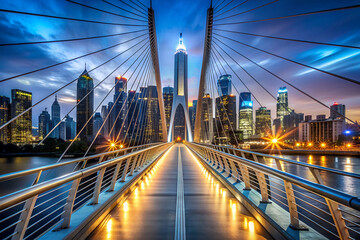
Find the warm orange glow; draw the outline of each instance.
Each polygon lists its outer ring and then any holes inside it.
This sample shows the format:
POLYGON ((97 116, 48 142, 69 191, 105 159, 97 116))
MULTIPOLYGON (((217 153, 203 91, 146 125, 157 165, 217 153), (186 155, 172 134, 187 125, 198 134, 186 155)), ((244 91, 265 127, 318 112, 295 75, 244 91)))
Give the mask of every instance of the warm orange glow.
POLYGON ((325 143, 321 143, 321 147, 324 147, 322 148, 326 147, 326 144, 325 143))
POLYGON ((274 138, 273 140, 272 138, 272 143, 277 143, 278 141, 278 139, 274 138))
POLYGON ((308 146, 311 147, 313 145, 310 141, 310 143, 308 143, 308 146))
POLYGON ((351 144, 347 144, 347 146, 349 149, 352 145, 351 144))
POLYGON ((300 143, 296 143, 296 146, 300 146, 300 143))
POLYGON ((255 228, 254 223, 253 221, 249 221, 249 230, 250 232, 254 232, 255 228))
POLYGON ((122 144, 120 144, 120 148, 124 148, 124 145, 122 144))

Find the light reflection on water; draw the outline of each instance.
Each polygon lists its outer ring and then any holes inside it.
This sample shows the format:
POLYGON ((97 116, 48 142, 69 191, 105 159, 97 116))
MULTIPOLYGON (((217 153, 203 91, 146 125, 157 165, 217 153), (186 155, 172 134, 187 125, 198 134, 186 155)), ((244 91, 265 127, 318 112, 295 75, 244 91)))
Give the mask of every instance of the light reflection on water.
MULTIPOLYGON (((337 169, 349 172, 360 174, 360 157, 335 156, 307 155, 282 155, 283 158, 294 160, 323 167, 337 169)), ((329 186, 337 189, 342 190, 352 195, 356 196, 360 196, 360 188, 356 187, 360 184, 360 179, 356 179, 348 177, 332 174, 321 172, 321 175, 323 179, 325 184, 329 186)), ((290 164, 284 164, 287 172, 300 176, 310 180, 313 180, 312 174, 307 168, 290 164)))
MULTIPOLYGON (((32 156, 34 157, 12 157, 0 158, 0 175, 8 173, 16 172, 48 165, 53 164, 57 162, 58 158, 54 157, 32 156)), ((7 181, 0 183, 0 196, 31 186, 37 174, 33 174, 24 177, 7 181)), ((64 166, 57 169, 48 170, 44 171, 41 175, 40 182, 52 178, 57 177, 63 174, 70 172, 74 169, 75 164, 69 164, 71 165, 64 166)), ((71 159, 67 159, 62 161, 67 161, 71 159)))

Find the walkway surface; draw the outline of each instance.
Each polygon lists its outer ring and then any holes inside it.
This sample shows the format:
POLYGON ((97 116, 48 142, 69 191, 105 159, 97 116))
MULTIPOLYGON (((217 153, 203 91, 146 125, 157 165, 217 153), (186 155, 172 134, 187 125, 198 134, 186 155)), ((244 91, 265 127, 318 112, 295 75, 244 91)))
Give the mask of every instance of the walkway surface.
POLYGON ((233 195, 218 182, 214 177, 204 170, 198 161, 186 146, 182 144, 176 144, 161 158, 150 176, 145 179, 123 204, 113 209, 104 224, 93 232, 89 239, 186 239, 231 239, 271 239, 271 237, 240 203, 235 199, 233 195))

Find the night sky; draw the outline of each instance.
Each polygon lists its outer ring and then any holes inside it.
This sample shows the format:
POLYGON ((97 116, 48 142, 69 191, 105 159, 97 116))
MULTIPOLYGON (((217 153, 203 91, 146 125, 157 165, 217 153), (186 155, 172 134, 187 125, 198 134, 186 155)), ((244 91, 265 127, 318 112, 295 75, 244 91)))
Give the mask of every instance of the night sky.
MULTIPOLYGON (((178 43, 179 33, 183 33, 184 43, 187 48, 189 65, 189 101, 195 99, 197 94, 201 68, 205 30, 206 11, 211 1, 170 1, 153 0, 153 7, 155 12, 162 82, 163 86, 173 86, 174 53, 178 43)), ((218 28, 252 33, 355 46, 360 46, 360 8, 263 22, 223 26, 215 26, 218 28)), ((347 105, 347 116, 353 120, 360 121, 360 86, 328 75, 311 70, 221 38, 217 37, 251 59, 330 106, 335 101, 347 105)), ((6 13, 0 13, 0 43, 8 43, 75 38, 118 33, 143 29, 146 27, 127 27, 85 23, 6 13)), ((355 49, 298 43, 234 34, 216 32, 245 43, 315 67, 360 81, 360 50, 355 49)), ((62 43, 1 47, 0 62, 0 75, 1 79, 53 64, 113 45, 141 34, 135 34, 122 37, 117 37, 62 43)), ((17 88, 33 92, 33 103, 77 77, 83 72, 86 62, 88 71, 135 43, 134 42, 43 71, 14 79, 1 83, 0 94, 10 97, 10 89, 17 88)), ((141 23, 85 8, 63 0, 40 0, 34 1, 6 0, 0 2, 0 8, 7 9, 109 22, 124 22, 137 24, 141 23)), ((267 6, 216 23, 235 22, 262 19, 353 5, 360 1, 312 0, 281 0, 267 6)), ((249 72, 275 96, 279 87, 286 85, 227 48, 222 46, 227 51, 249 72)), ((289 107, 306 114, 329 114, 329 110, 289 87, 289 107)), ((230 59, 226 58, 232 67, 264 106, 271 108, 274 118, 276 102, 265 92, 230 59)), ((76 83, 57 94, 60 100, 62 118, 74 104, 76 96, 76 83)), ((130 55, 125 55, 90 73, 94 80, 94 85, 100 81, 130 55)), ((99 104, 100 100, 113 85, 115 75, 122 74, 127 68, 122 67, 95 90, 95 107, 99 104)), ((237 9, 221 16, 224 17, 251 9, 272 1, 250 0, 237 9)), ((99 0, 82 2, 101 9, 122 14, 119 10, 99 0)), ((38 115, 46 106, 49 111, 54 98, 52 97, 33 110, 33 126, 37 125, 38 115)), ((228 67, 225 71, 233 76, 233 81, 239 91, 246 91, 244 87, 228 67)), ((224 11, 243 1, 233 1, 224 11)), ((122 4, 115 0, 108 0, 120 6, 122 4)), ((112 93, 105 103, 112 100, 112 93)), ((254 101, 254 109, 260 105, 254 101)), ((75 111, 69 115, 75 117, 75 111)))

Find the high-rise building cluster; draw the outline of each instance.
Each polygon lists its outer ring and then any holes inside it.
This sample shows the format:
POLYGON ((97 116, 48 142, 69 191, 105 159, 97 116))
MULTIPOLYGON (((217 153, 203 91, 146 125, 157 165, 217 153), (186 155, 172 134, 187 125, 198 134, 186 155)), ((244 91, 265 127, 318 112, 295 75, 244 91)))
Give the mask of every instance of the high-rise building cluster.
POLYGON ((254 113, 253 107, 252 94, 249 92, 241 92, 239 95, 239 109, 237 113, 236 108, 236 97, 232 92, 231 75, 226 74, 219 77, 217 83, 218 97, 215 98, 215 105, 214 109, 212 96, 208 93, 204 94, 202 105, 201 126, 200 138, 201 142, 221 144, 235 144, 246 141, 249 139, 257 139, 266 137, 283 136, 283 141, 288 143, 303 142, 336 142, 338 138, 345 131, 345 106, 341 104, 335 103, 330 108, 330 117, 327 119, 325 115, 318 115, 316 120, 312 120, 310 116, 306 116, 304 121, 304 113, 298 113, 289 107, 288 95, 288 91, 286 87, 280 87, 278 91, 276 106, 276 118, 272 120, 271 110, 263 106, 259 107, 254 113))

